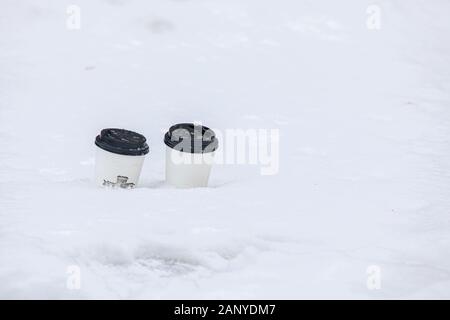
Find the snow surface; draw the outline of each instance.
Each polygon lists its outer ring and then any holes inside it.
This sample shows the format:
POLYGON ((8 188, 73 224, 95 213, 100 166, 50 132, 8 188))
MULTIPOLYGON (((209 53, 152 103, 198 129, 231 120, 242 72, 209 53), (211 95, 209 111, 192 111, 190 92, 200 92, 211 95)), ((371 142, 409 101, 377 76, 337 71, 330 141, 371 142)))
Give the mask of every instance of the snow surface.
POLYGON ((0 298, 152 298, 271 298, 450 298, 450 42, 450 2, 445 0, 376 1, 381 11, 381 30, 366 27, 368 1, 236 0, 70 0, 0 0, 0 298), (261 176, 257 165, 216 165, 208 189, 178 190, 164 184, 164 148, 162 131, 173 123, 196 120, 214 128, 279 128, 281 136, 279 175, 261 176), (146 134, 151 150, 144 167, 140 188, 133 190, 103 190, 93 186, 94 138, 102 127, 125 127, 146 134), (67 8, 71 3, 81 7, 81 30, 67 29, 67 8), (380 289, 372 290, 367 284, 370 266, 380 267, 380 289), (80 267, 81 289, 67 286, 70 266, 80 267))

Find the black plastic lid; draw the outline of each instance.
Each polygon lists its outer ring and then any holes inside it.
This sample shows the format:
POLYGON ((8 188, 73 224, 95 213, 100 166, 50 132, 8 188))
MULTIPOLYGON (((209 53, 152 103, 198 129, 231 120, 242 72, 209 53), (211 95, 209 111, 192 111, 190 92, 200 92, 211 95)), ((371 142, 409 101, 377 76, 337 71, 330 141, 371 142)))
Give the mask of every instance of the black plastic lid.
POLYGON ((141 134, 123 129, 111 128, 103 129, 100 134, 96 138, 95 143, 98 147, 102 149, 116 154, 138 156, 147 154, 149 151, 149 147, 146 142, 146 138, 141 134))
POLYGON ((218 141, 213 130, 212 130, 207 127, 199 125, 195 125, 192 123, 181 123, 170 127, 169 131, 165 135, 164 140, 165 144, 171 148, 182 152, 193 153, 206 153, 215 151, 218 147, 218 141))

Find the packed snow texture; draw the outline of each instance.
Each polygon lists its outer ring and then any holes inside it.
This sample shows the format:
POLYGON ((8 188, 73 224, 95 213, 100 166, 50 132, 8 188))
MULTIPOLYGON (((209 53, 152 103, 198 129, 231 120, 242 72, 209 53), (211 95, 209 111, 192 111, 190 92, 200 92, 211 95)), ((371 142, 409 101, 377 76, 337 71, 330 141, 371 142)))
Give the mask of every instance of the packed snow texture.
POLYGON ((313 1, 299 0, 69 0, 0 0, 0 298, 111 298, 115 299, 218 298, 362 298, 450 298, 450 19, 450 2, 446 0, 313 1), (177 189, 165 185, 163 132, 173 123, 197 121, 216 129, 280 129, 280 167, 277 175, 262 176, 258 165, 218 165, 213 168, 209 188, 177 189), (104 190, 93 184, 94 138, 105 127, 121 127, 144 133, 151 149, 146 159, 139 188, 132 190, 104 190), (73 4, 80 8, 81 29, 73 28, 73 4))

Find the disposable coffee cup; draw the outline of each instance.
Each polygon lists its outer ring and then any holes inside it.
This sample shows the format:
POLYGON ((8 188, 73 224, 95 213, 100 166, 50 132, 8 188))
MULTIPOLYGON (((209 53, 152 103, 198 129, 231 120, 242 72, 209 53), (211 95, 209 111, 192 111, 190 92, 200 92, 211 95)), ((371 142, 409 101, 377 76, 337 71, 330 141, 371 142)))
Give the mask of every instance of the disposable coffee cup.
POLYGON ((175 187, 184 188, 207 187, 211 170, 214 160, 214 154, 218 147, 218 141, 214 132, 207 127, 190 123, 181 123, 171 127, 165 135, 164 140, 166 147, 166 164, 165 173, 167 182, 175 187))
POLYGON ((146 138, 141 134, 123 129, 109 128, 101 131, 100 135, 97 136, 95 140, 96 149, 95 166, 95 180, 98 185, 103 187, 120 188, 127 189, 136 187, 138 183, 145 156, 149 152, 149 148, 146 142, 146 138))

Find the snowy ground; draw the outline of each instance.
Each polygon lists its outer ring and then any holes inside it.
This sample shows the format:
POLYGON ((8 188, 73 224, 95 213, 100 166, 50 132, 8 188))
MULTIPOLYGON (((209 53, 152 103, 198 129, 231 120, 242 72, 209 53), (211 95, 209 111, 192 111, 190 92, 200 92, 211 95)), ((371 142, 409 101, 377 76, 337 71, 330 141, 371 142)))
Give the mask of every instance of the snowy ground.
POLYGON ((450 3, 445 0, 396 0, 375 2, 381 10, 381 30, 367 28, 369 1, 237 0, 63 0, 0 0, 0 298, 268 298, 450 298, 450 43, 450 3), (176 190, 164 184, 164 150, 162 130, 173 123, 196 120, 214 128, 249 128, 280 129, 280 174, 261 177, 258 166, 215 166, 208 189, 176 190), (141 187, 134 190, 101 190, 92 185, 94 138, 100 129, 113 126, 127 128, 146 134, 151 149, 142 174, 141 187), (81 30, 68 30, 66 8, 70 3, 81 7, 81 30), (67 288, 70 266, 80 267, 81 289, 67 288), (366 283, 375 276, 381 287, 375 290, 366 283))

